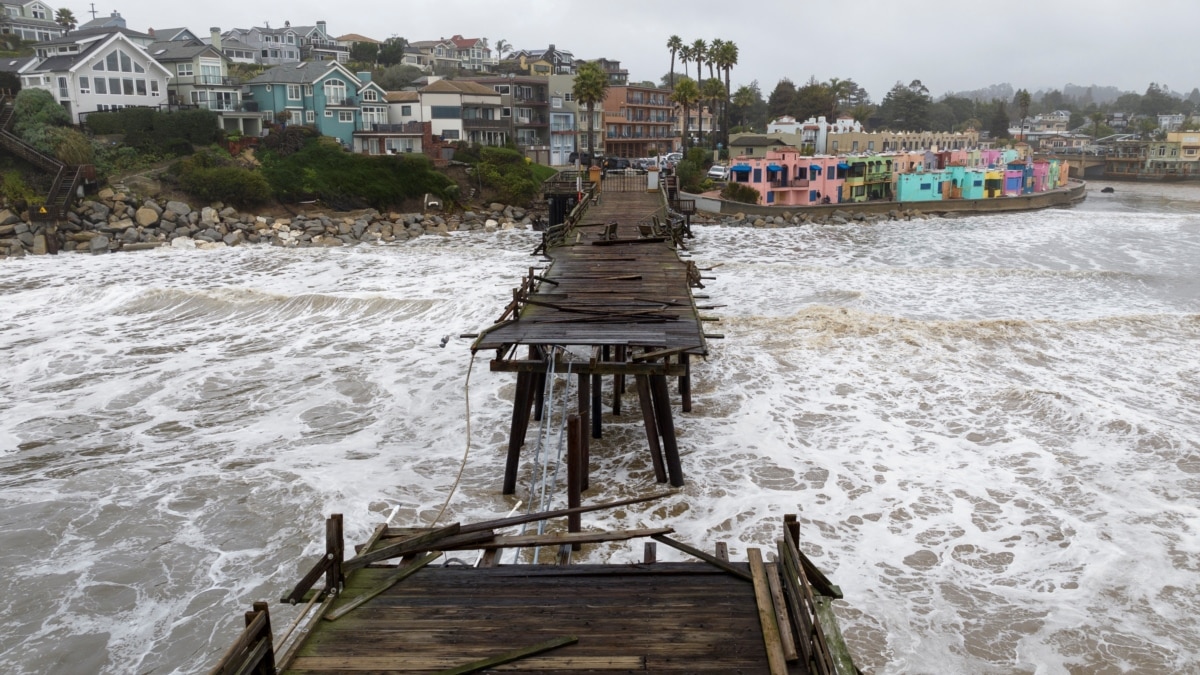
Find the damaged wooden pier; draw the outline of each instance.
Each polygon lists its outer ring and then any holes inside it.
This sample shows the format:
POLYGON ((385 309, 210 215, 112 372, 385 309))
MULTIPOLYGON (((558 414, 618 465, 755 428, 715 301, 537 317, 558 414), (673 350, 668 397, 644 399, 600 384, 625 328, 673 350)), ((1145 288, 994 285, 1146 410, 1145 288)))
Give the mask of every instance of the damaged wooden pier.
MULTIPOLYGON (((603 377, 611 378, 611 413, 621 415, 621 396, 631 380, 635 387, 657 481, 679 486, 684 484, 667 378, 678 378, 681 411, 691 411, 691 357, 707 355, 706 337, 702 318, 691 289, 703 286, 699 268, 679 255, 689 233, 688 205, 673 199, 670 186, 648 192, 646 176, 611 176, 598 183, 577 182, 563 174, 546 184, 547 194, 579 200, 562 223, 550 224, 537 251, 551 263, 543 273, 532 267, 497 322, 478 335, 471 350, 496 350, 490 369, 517 374, 503 492, 514 493, 521 451, 531 419, 541 420, 547 373, 577 377, 578 412, 593 439, 601 436, 603 377)), ((588 443, 585 433, 583 445, 583 489, 587 489, 588 443)))
POLYGON ((211 673, 461 673, 502 671, 516 673, 636 672, 716 674, 743 673, 851 675, 855 672, 829 605, 840 593, 796 546, 798 523, 789 517, 773 549, 746 548, 746 562, 731 562, 724 542, 707 554, 671 537, 671 528, 573 534, 503 535, 498 531, 516 524, 620 505, 653 497, 472 524, 455 524, 433 530, 379 526, 355 556, 344 559, 339 515, 327 522, 327 553, 283 602, 309 602, 304 612, 275 648, 267 603, 257 603, 246 615, 246 629, 211 673), (569 549, 572 543, 597 543, 645 539, 641 561, 622 565, 497 564, 502 549, 536 546, 569 549), (684 552, 695 561, 657 562, 658 543, 684 552), (318 579, 325 579, 325 589, 312 589, 318 579))

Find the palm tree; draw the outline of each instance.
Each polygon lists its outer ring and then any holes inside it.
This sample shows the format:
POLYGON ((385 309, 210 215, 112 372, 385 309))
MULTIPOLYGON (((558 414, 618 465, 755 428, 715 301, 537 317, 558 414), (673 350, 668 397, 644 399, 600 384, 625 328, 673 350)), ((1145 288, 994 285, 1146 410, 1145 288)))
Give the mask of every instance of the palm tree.
POLYGON ((72 31, 77 25, 77 21, 73 14, 72 10, 65 8, 59 8, 55 14, 55 22, 59 25, 63 27, 65 31, 72 31))
POLYGON ((829 113, 828 121, 832 123, 836 120, 841 104, 849 94, 850 80, 844 80, 834 77, 829 80, 827 86, 831 101, 831 106, 829 113))
POLYGON ((671 64, 669 74, 670 88, 674 90, 674 68, 677 55, 684 46, 681 38, 677 35, 673 35, 669 37, 666 45, 671 54, 671 64))
MULTIPOLYGON (((754 91, 748 85, 742 85, 732 98, 732 102, 742 113, 741 124, 738 126, 746 127, 746 114, 751 106, 755 103, 754 91)), ((726 138, 728 138, 728 130, 726 130, 726 138)))
POLYGON ((717 51, 716 58, 719 69, 724 70, 725 102, 722 108, 722 133, 727 147, 728 144, 729 125, 728 120, 728 106, 731 98, 730 73, 733 66, 738 64, 738 46, 733 41, 723 41, 717 51))
POLYGON ((1028 116, 1029 110, 1031 103, 1031 94, 1025 89, 1021 89, 1016 93, 1014 101, 1019 108, 1021 117, 1020 121, 1021 139, 1023 142, 1025 138, 1025 121, 1028 116))
POLYGON ((594 156, 593 148, 594 128, 594 113, 595 105, 605 99, 609 85, 608 76, 596 61, 589 61, 580 66, 576 73, 572 89, 572 93, 577 103, 586 104, 588 128, 587 150, 589 167, 593 166, 594 156))
POLYGON ((499 39, 496 44, 495 49, 498 55, 498 60, 503 60, 504 56, 507 52, 512 52, 514 49, 510 42, 505 39, 499 39))
POLYGON ((707 55, 707 43, 702 39, 697 39, 692 44, 692 56, 697 66, 697 72, 696 83, 703 81, 703 75, 702 73, 703 63, 707 55))
POLYGON ((1091 114, 1090 118, 1093 122, 1094 126, 1093 137, 1094 141, 1099 139, 1099 125, 1105 121, 1105 114, 1099 110, 1091 114))
POLYGON ((719 73, 720 67, 718 60, 720 51, 725 43, 725 41, 719 38, 716 38, 711 41, 707 52, 710 78, 717 77, 715 70, 719 73))
MULTIPOLYGON (((714 77, 705 80, 701 88, 701 95, 710 102, 709 108, 710 113, 715 110, 718 102, 723 96, 725 92, 723 84, 720 79, 714 77)), ((715 137, 712 131, 710 131, 711 140, 715 141, 715 137)), ((699 121, 702 130, 702 116, 699 121)))
MULTIPOLYGON (((690 45, 684 44, 679 51, 679 55, 680 61, 684 68, 683 76, 688 77, 687 64, 693 60, 693 50, 690 45)), ((673 83, 672 89, 674 89, 674 85, 673 83)))
POLYGON ((682 148, 686 153, 688 142, 688 120, 691 106, 700 99, 701 93, 698 86, 694 80, 684 77, 676 86, 671 96, 672 100, 683 108, 682 125, 682 148))

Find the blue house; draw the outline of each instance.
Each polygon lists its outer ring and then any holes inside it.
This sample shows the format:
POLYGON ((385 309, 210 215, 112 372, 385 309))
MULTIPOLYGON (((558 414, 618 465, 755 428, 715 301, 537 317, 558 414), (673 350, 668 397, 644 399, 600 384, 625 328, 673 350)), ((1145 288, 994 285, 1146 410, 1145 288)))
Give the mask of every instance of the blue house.
POLYGON ((344 66, 334 61, 317 61, 278 65, 247 82, 251 99, 257 103, 260 111, 268 113, 276 122, 313 126, 320 134, 338 139, 347 148, 352 148, 354 131, 371 129, 375 125, 388 123, 387 104, 384 98, 386 92, 377 84, 372 82, 369 73, 354 74, 344 66))
POLYGON ((943 184, 951 179, 944 171, 919 171, 910 173, 898 174, 897 179, 897 202, 916 202, 939 201, 943 200, 943 184))

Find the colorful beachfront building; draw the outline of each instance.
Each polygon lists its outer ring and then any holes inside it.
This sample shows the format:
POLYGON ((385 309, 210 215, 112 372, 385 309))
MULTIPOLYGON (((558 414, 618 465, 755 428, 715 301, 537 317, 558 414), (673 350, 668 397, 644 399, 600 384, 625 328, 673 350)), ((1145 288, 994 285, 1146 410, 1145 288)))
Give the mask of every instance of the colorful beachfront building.
POLYGON ((806 156, 790 146, 766 151, 766 155, 759 157, 738 156, 730 168, 730 181, 753 188, 761 194, 759 204, 785 206, 807 206, 825 203, 840 203, 848 167, 839 157, 823 155, 806 156))

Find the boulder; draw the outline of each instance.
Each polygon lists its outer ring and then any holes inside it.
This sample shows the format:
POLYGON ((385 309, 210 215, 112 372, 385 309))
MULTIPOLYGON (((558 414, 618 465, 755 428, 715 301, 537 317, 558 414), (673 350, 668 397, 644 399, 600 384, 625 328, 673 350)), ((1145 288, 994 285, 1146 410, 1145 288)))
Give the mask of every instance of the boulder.
POLYGON ((189 237, 183 236, 172 238, 171 243, 172 248, 191 249, 196 248, 196 242, 189 237))
POLYGON ((110 243, 108 237, 102 235, 92 238, 88 244, 89 250, 93 253, 100 253, 107 252, 110 243))
POLYGON ((160 214, 150 207, 144 206, 135 211, 135 219, 138 225, 145 227, 153 226, 158 223, 160 214))
POLYGON ((177 215, 175 216, 186 216, 193 211, 190 206, 185 203, 177 201, 168 201, 165 209, 177 215))
POLYGON ((11 225, 20 221, 20 217, 10 209, 0 210, 0 225, 5 226, 11 225))
POLYGON ((42 234, 38 234, 33 237, 34 241, 30 251, 35 255, 43 255, 47 254, 48 250, 46 237, 42 234))

